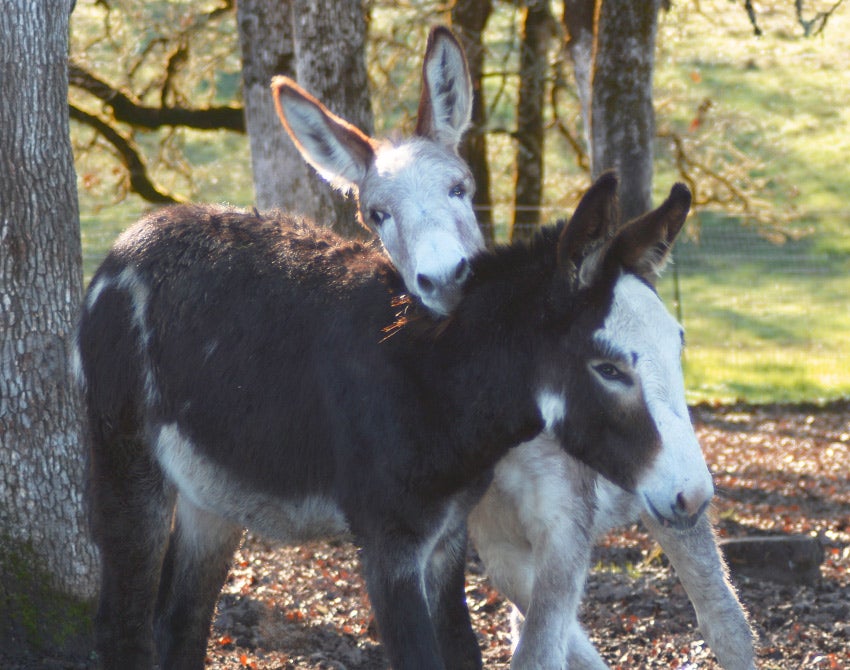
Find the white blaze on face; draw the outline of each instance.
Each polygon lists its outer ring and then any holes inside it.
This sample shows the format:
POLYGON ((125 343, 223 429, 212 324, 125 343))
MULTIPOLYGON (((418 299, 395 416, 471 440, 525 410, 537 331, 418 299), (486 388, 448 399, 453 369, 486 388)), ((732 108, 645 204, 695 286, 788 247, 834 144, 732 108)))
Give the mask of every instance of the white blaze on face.
POLYGON ((473 184, 468 168, 456 154, 434 143, 421 139, 414 139, 400 146, 383 148, 378 152, 373 171, 366 180, 361 190, 361 205, 366 223, 375 230, 410 292, 415 295, 430 309, 439 314, 447 314, 459 300, 461 288, 468 275, 470 258, 485 246, 472 206, 473 184))
MULTIPOLYGON (((624 274, 617 280, 611 309, 601 329, 594 334, 595 340, 606 350, 618 352, 628 367, 623 371, 638 385, 662 440, 661 448, 655 459, 638 483, 637 492, 652 514, 674 524, 703 510, 713 494, 713 483, 691 423, 685 396, 681 359, 683 343, 683 329, 670 314, 654 290, 634 275, 624 274)), ((629 393, 628 387, 623 386, 622 393, 629 393)), ((606 383, 617 386, 614 380, 606 383)))

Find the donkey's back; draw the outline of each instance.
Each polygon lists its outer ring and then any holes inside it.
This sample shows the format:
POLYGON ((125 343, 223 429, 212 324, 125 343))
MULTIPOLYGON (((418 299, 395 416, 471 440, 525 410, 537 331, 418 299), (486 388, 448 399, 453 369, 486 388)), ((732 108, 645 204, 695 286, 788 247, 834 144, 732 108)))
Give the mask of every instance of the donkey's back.
POLYGON ((381 335, 380 326, 392 324, 395 308, 389 303, 401 286, 383 257, 358 242, 347 242, 322 229, 284 215, 265 216, 223 207, 177 206, 143 220, 123 234, 90 284, 78 338, 82 377, 88 391, 88 408, 96 455, 112 451, 124 440, 147 452, 190 501, 236 521, 291 540, 335 530, 336 511, 320 523, 307 512, 329 512, 333 507, 327 493, 335 476, 332 450, 338 428, 330 420, 336 393, 368 392, 356 380, 381 372, 367 361, 381 335), (304 518, 275 519, 269 510, 282 508, 280 501, 268 507, 272 498, 302 500, 311 497, 325 503, 302 509, 304 518), (333 309, 342 296, 350 310, 333 309), (248 484, 255 500, 246 499, 243 486, 248 484))

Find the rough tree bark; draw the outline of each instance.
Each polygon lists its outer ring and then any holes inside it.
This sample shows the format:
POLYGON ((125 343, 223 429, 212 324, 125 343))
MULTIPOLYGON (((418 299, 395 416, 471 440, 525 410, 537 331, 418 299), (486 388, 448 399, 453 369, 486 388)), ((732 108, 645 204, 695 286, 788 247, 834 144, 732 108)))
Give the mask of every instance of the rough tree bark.
POLYGON ((553 32, 553 18, 550 13, 548 0, 534 0, 527 3, 524 12, 520 54, 520 75, 517 113, 514 217, 510 239, 530 239, 540 224, 540 207, 542 198, 544 169, 543 156, 546 79, 548 71, 548 49, 553 32))
POLYGON ((627 220, 650 210, 654 153, 655 124, 652 93, 658 13, 662 0, 635 3, 628 0, 564 0, 563 22, 567 36, 566 47, 573 63, 591 160, 591 170, 593 180, 606 169, 615 168, 621 173, 620 198, 623 218, 627 220))
POLYGON ((368 133, 372 133, 373 125, 365 59, 366 24, 364 8, 360 0, 240 0, 237 5, 237 19, 243 58, 243 72, 246 125, 250 139, 256 203, 261 210, 276 207, 305 214, 322 223, 328 223, 341 233, 351 235, 364 232, 356 223, 354 202, 330 190, 307 166, 285 133, 276 115, 269 87, 272 76, 282 74, 291 76, 332 110, 368 133))
POLYGON ((0 651, 86 649, 91 601, 96 589, 96 554, 87 537, 83 501, 85 467, 80 399, 71 378, 67 353, 82 292, 82 264, 76 184, 69 131, 67 60, 69 15, 73 1, 3 0, 0 17, 0 271, 0 525, 0 651))
POLYGON ((595 0, 564 0, 563 21, 565 40, 565 46, 573 64, 578 96, 580 102, 586 143, 589 151, 590 145, 590 128, 591 82, 593 59, 594 37, 595 0))
POLYGON ((655 130, 652 90, 658 15, 660 0, 636 3, 629 0, 601 0, 597 11, 596 43, 593 72, 591 114, 592 156, 591 160, 593 179, 608 168, 617 168, 620 174, 620 198, 622 217, 627 221, 651 209, 651 200, 655 130))
POLYGON ((493 246, 495 242, 490 191, 490 178, 486 136, 484 129, 486 124, 486 105, 482 81, 485 51, 482 35, 492 11, 492 4, 490 0, 457 0, 452 7, 451 14, 452 25, 466 54, 473 86, 472 126, 465 136, 460 149, 461 154, 470 166, 476 186, 476 190, 473 202, 478 222, 488 246, 493 246))

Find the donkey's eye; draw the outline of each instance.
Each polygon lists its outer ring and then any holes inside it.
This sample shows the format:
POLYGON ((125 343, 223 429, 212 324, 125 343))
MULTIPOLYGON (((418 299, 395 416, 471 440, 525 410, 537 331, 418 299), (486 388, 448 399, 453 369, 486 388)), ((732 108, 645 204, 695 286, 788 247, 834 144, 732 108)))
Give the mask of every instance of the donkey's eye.
POLYGON ((375 226, 379 227, 389 219, 390 215, 386 212, 380 210, 376 210, 372 209, 374 210, 370 210, 370 217, 371 221, 375 224, 375 226))
POLYGON ((611 363, 601 363, 592 367, 603 379, 608 381, 619 382, 627 385, 631 385, 631 379, 628 374, 621 371, 618 367, 611 363))
POLYGON ((466 195, 466 189, 462 183, 458 183, 453 186, 450 191, 450 196, 459 198, 466 195))

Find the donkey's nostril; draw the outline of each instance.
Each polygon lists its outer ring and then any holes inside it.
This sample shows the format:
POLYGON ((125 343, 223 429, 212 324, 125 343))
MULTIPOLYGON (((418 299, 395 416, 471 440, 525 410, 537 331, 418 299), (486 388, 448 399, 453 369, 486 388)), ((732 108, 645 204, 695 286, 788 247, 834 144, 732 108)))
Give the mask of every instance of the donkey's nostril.
POLYGON ((688 507, 686 499, 683 492, 679 492, 677 495, 675 504, 673 506, 673 511, 676 515, 683 516, 688 515, 688 507))
POLYGON ((710 498, 704 499, 696 495, 691 501, 683 492, 678 492, 675 503, 671 506, 674 516, 681 517, 686 517, 696 519, 705 511, 710 502, 710 498))
POLYGON ((419 273, 416 278, 417 284, 419 288, 422 293, 430 293, 434 291, 435 287, 434 282, 425 275, 426 274, 419 273))
POLYGON ((456 282, 461 283, 465 282, 468 277, 470 273, 470 269, 469 264, 466 258, 462 258, 458 264, 456 268, 455 274, 455 278, 456 282))

